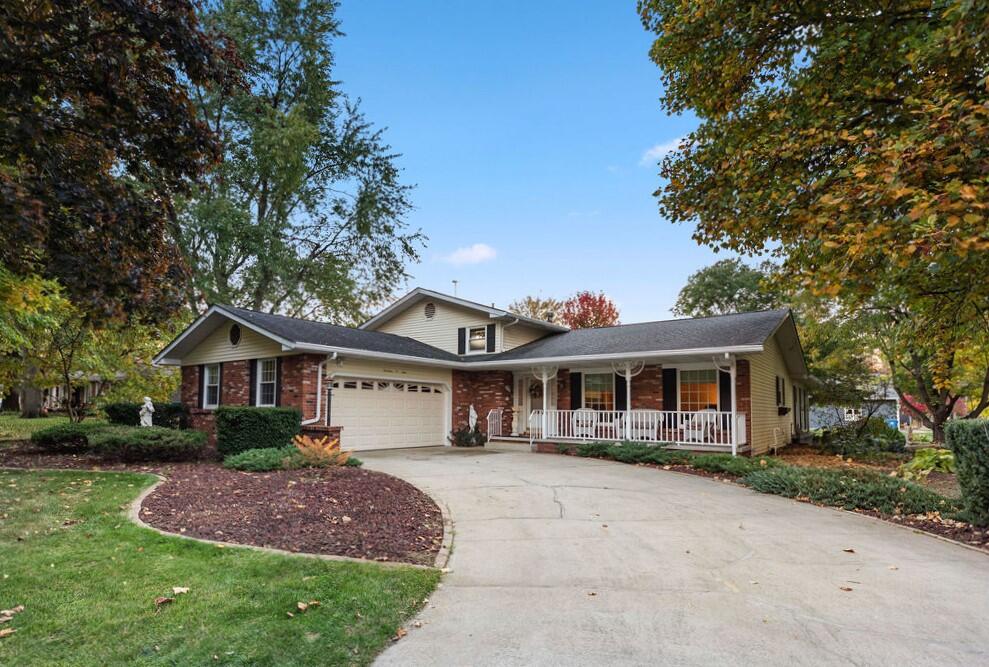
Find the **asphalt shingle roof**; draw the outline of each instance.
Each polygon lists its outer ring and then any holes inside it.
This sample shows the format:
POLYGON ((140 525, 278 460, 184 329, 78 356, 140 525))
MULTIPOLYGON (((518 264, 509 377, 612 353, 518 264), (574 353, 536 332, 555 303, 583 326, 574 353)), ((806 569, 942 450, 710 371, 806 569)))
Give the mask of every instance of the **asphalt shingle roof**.
POLYGON ((230 306, 222 305, 221 309, 234 314, 238 317, 282 338, 297 343, 330 346, 448 361, 458 361, 461 357, 411 338, 387 333, 365 330, 254 311, 230 306))
POLYGON ((529 359, 725 347, 763 344, 788 315, 787 309, 726 315, 706 318, 673 320, 631 324, 600 328, 575 330, 554 334, 503 353, 458 356, 408 337, 269 314, 228 306, 220 307, 282 338, 297 343, 331 346, 447 361, 524 361, 529 359))

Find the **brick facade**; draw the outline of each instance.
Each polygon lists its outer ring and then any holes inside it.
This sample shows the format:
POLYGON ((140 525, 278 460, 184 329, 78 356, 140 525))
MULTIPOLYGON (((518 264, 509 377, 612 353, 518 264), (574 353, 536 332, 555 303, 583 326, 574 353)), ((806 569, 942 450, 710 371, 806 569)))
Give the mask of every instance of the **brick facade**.
POLYGON ((469 425, 469 408, 472 403, 478 416, 478 422, 482 431, 487 434, 487 415, 491 409, 502 408, 502 434, 510 434, 512 426, 513 388, 513 375, 511 371, 468 371, 452 370, 452 429, 457 430, 469 425))
POLYGON ((562 410, 571 410, 571 396, 570 371, 567 369, 559 369, 556 380, 557 384, 557 409, 562 410))
POLYGON ((631 390, 632 396, 631 405, 632 409, 644 409, 663 410, 663 388, 662 365, 644 366, 642 372, 633 377, 631 390))
MULTIPOLYGON (((303 420, 315 418, 316 414, 316 407, 319 366, 325 359, 323 355, 307 354, 282 357, 281 394, 280 406, 298 409, 301 413, 303 420)), ((325 378, 322 392, 326 392, 325 378)))
POLYGON ((200 371, 200 366, 182 366, 181 371, 180 400, 185 407, 190 410, 199 408, 200 371))
POLYGON ((221 404, 229 406, 247 406, 250 402, 250 362, 246 360, 226 362, 221 364, 221 404))

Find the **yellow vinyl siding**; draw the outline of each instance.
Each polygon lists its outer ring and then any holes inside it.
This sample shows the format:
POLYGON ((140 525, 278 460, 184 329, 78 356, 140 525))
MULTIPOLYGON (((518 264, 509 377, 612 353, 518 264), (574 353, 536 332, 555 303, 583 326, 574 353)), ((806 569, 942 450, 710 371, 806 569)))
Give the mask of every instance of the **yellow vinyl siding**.
POLYGON ((447 369, 411 364, 403 364, 342 356, 337 363, 331 362, 327 365, 327 375, 334 376, 364 377, 378 379, 389 379, 441 383, 448 387, 452 387, 452 369, 447 369))
POLYGON ((767 452, 774 444, 781 446, 789 443, 793 430, 793 421, 792 380, 775 337, 771 337, 766 342, 763 352, 741 357, 750 361, 750 382, 752 419, 751 430, 752 438, 751 442, 752 454, 757 455, 767 452), (786 406, 791 407, 791 413, 782 416, 778 414, 776 399, 776 376, 785 378, 786 382, 783 399, 786 406))
MULTIPOLYGON (((374 329, 378 331, 409 337, 454 354, 458 354, 458 329, 462 327, 473 327, 486 326, 493 322, 485 314, 437 301, 420 300, 410 306, 403 312, 374 329), (435 314, 431 319, 425 316, 424 308, 427 303, 435 303, 435 314)), ((498 334, 496 326, 496 351, 498 334)))
POLYGON ((181 360, 182 366, 279 356, 292 353, 282 351, 280 344, 241 325, 241 340, 237 346, 230 345, 229 336, 229 330, 232 322, 226 322, 220 326, 181 360))
POLYGON ((532 327, 521 324, 510 325, 512 326, 503 325, 503 332, 504 334, 502 351, 506 351, 514 348, 537 340, 547 335, 545 331, 532 327))

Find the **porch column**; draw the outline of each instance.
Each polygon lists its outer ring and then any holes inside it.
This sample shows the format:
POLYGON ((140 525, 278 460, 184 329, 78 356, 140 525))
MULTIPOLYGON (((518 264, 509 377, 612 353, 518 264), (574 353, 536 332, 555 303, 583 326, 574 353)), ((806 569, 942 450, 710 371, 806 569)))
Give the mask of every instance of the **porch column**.
POLYGON ((631 440, 632 427, 631 422, 632 383, 632 366, 631 362, 626 362, 625 367, 626 397, 626 411, 625 432, 624 436, 626 440, 631 440))
POLYGON ((736 388, 736 360, 733 354, 730 363, 730 375, 731 415, 731 426, 730 430, 731 442, 731 452, 733 456, 737 455, 738 432, 737 425, 737 411, 736 388))

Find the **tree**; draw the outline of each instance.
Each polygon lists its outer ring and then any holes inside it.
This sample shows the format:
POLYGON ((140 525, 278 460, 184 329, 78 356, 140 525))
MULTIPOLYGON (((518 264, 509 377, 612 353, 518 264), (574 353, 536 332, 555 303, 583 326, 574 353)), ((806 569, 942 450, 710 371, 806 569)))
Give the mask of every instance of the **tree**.
POLYGON ((561 314, 563 307, 563 302, 550 297, 544 298, 536 296, 527 296, 509 304, 508 310, 514 313, 527 317, 549 321, 554 321, 560 319, 561 314))
POLYGON ((207 302, 222 302, 255 309, 348 322, 360 321, 365 305, 385 300, 406 276, 405 263, 416 260, 424 237, 419 231, 408 231, 402 218, 410 208, 409 187, 400 183, 396 156, 332 79, 333 41, 340 34, 333 0, 284 0, 264 4, 255 0, 219 0, 211 4, 204 20, 233 39, 251 77, 247 90, 192 87, 201 121, 221 135, 224 161, 184 203, 172 231, 192 271, 192 283, 185 296, 191 309, 201 312, 207 302))
POLYGON ((229 80, 223 43, 200 28, 191 0, 140 0, 124 3, 96 0, 72 2, 14 0, 0 7, 0 109, 0 247, 0 260, 14 275, 58 280, 66 297, 93 318, 167 318, 180 303, 183 270, 164 230, 172 199, 219 156, 209 127, 196 120, 183 80, 206 86, 225 86, 229 80))
POLYGON ((619 312, 616 306, 603 292, 595 294, 589 291, 583 291, 575 294, 563 303, 561 317, 563 323, 573 329, 613 326, 619 324, 619 312))
POLYGON ((673 309, 673 314, 690 317, 706 317, 731 313, 767 310, 781 307, 780 299, 767 285, 774 266, 767 261, 756 267, 748 266, 736 258, 721 260, 692 274, 680 291, 673 309))
POLYGON ((986 221, 989 186, 989 111, 985 82, 989 3, 948 0, 936 3, 740 2, 640 0, 638 9, 646 27, 657 34, 650 56, 663 71, 665 108, 672 114, 692 110, 702 121, 678 150, 663 161, 661 172, 668 182, 658 193, 661 211, 671 222, 696 224, 695 238, 710 246, 754 254, 770 248, 781 257, 786 274, 814 293, 837 297, 850 306, 868 308, 870 301, 892 290, 917 324, 912 340, 924 350, 923 362, 936 387, 950 388, 954 355, 975 342, 966 332, 989 311, 989 281, 973 279, 989 273, 989 238, 986 221))

